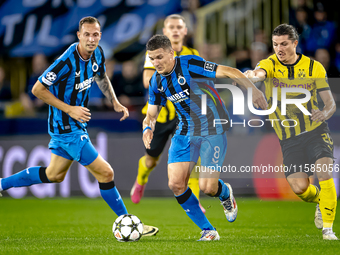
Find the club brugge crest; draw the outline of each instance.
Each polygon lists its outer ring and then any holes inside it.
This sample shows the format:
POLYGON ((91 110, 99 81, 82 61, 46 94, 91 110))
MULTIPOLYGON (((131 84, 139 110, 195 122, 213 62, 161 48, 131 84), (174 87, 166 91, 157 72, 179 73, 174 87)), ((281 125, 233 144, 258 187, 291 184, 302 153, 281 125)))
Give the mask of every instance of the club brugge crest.
POLYGON ((97 63, 93 63, 92 67, 92 71, 95 72, 97 72, 99 68, 98 64, 97 63))
POLYGON ((305 69, 299 69, 299 71, 297 75, 297 76, 299 79, 303 79, 306 78, 306 74, 304 70, 305 69))
POLYGON ((186 80, 184 76, 182 76, 179 74, 178 78, 178 82, 181 86, 185 84, 186 82, 186 80))

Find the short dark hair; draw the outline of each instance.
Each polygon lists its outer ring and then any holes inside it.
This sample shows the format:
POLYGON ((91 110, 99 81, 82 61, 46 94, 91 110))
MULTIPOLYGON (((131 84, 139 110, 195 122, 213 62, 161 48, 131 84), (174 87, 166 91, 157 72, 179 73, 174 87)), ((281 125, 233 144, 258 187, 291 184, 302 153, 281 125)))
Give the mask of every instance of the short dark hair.
POLYGON ((289 40, 293 41, 294 42, 295 40, 299 40, 299 36, 294 26, 286 24, 282 24, 278 26, 273 30, 272 36, 277 36, 288 35, 289 40))
POLYGON ((95 24, 93 23, 98 23, 101 28, 101 25, 98 19, 94 17, 90 16, 89 16, 82 18, 79 22, 79 31, 81 31, 82 26, 84 23, 95 24))
POLYGON ((165 50, 170 49, 171 51, 172 47, 171 43, 168 37, 164 35, 157 34, 150 38, 146 45, 146 50, 149 51, 153 51, 162 48, 165 50))

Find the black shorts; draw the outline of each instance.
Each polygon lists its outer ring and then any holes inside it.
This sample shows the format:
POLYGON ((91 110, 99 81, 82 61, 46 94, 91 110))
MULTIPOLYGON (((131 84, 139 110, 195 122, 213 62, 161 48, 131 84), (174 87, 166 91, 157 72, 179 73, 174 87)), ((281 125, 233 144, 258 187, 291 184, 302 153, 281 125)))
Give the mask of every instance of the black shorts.
POLYGON ((155 129, 153 135, 153 139, 151 143, 151 149, 146 149, 147 154, 153 157, 158 157, 162 152, 170 136, 173 136, 174 132, 175 132, 178 120, 179 119, 175 118, 174 119, 165 123, 161 123, 157 122, 155 126, 155 129))
POLYGON ((318 127, 312 131, 281 141, 280 142, 283 155, 283 163, 285 167, 285 173, 286 177, 294 173, 301 172, 305 172, 309 176, 313 175, 314 171, 313 164, 319 159, 324 157, 328 157, 333 159, 333 143, 327 123, 323 123, 318 127))

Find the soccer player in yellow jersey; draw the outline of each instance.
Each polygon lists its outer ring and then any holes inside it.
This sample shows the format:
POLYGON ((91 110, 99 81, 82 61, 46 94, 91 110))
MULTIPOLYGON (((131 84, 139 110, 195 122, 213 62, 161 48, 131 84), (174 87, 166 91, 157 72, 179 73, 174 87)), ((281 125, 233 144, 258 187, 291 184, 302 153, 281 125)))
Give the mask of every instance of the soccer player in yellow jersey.
MULTIPOLYGON (((176 128, 177 120, 174 105, 169 101, 167 101, 166 106, 163 107, 158 117, 151 148, 146 150, 146 154, 139 159, 138 174, 131 191, 131 198, 133 203, 139 203, 143 195, 146 183, 148 182, 148 177, 151 172, 156 166, 160 156, 169 138, 174 132, 176 128)), ((197 50, 185 46, 182 44, 187 33, 187 29, 184 18, 180 15, 174 14, 167 17, 164 22, 163 34, 167 36, 170 39, 175 56, 188 55, 199 55, 197 50)), ((156 70, 154 66, 153 67, 147 52, 144 65, 143 80, 144 88, 149 89, 149 81, 156 70)), ((189 181, 189 186, 199 200, 198 172, 192 171, 189 181)), ((143 108, 142 113, 146 115, 148 104, 143 108)), ((200 205, 203 212, 206 210, 200 205)), ((200 162, 197 163, 199 166, 200 162)))
MULTIPOLYGON (((300 197, 303 201, 317 203, 315 217, 315 224, 317 228, 322 229, 323 239, 338 240, 332 229, 336 211, 337 197, 332 175, 333 159, 333 142, 326 122, 336 110, 336 106, 327 81, 327 75, 323 66, 318 62, 296 52, 296 48, 298 44, 298 34, 292 25, 282 24, 275 28, 272 34, 272 41, 275 54, 260 62, 253 71, 248 71, 244 74, 254 82, 264 81, 266 88, 266 95, 269 109, 271 108, 273 99, 272 91, 275 86, 278 90, 278 105, 274 113, 270 114, 269 119, 277 119, 273 125, 280 142, 283 155, 283 163, 291 171, 285 173, 287 180, 295 194, 300 197), (305 115, 294 105, 287 105, 286 115, 281 115, 281 88, 294 87, 307 89, 311 94, 311 99, 303 105, 312 115, 305 115), (315 169, 321 189, 311 184, 308 177, 313 174, 315 169), (317 92, 324 103, 324 108, 319 111, 317 100, 317 92), (281 125, 284 120, 285 126, 281 125)), ((302 93, 287 93, 287 98, 301 98, 302 93)))

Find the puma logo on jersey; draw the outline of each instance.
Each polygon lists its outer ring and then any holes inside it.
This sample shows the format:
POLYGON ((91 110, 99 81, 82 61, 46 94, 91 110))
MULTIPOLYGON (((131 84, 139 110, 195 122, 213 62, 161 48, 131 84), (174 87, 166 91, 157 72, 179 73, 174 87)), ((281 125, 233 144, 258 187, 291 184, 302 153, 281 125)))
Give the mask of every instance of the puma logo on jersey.
POLYGON ((281 71, 280 68, 278 71, 284 76, 285 69, 284 71, 281 71))

